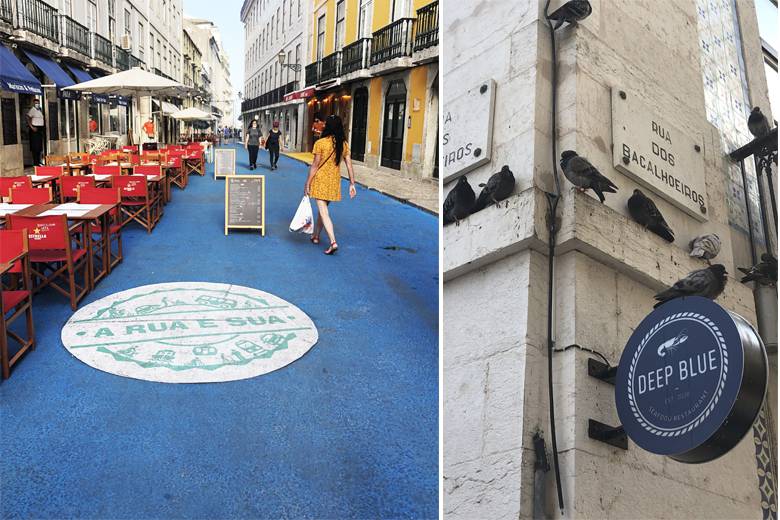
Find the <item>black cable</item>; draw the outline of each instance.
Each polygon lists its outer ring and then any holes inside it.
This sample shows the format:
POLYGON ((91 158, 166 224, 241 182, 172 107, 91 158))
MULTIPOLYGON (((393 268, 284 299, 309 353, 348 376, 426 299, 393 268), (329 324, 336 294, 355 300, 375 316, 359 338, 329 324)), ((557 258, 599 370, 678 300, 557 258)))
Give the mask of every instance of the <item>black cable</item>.
POLYGON ((560 198, 560 184, 557 167, 557 127, 556 123, 557 87, 557 64, 554 28, 549 17, 549 8, 550 0, 547 0, 545 6, 545 18, 550 31, 552 55, 551 65, 552 69, 551 77, 552 91, 552 128, 551 132, 552 148, 552 160, 555 185, 555 194, 547 193, 548 209, 549 246, 548 255, 548 320, 547 327, 548 349, 548 386, 551 439, 553 459, 556 481, 558 502, 562 515, 564 510, 563 493, 559 465, 554 411, 553 372, 552 360, 554 347, 552 336, 553 316, 553 284, 555 244, 557 231, 556 218, 558 202, 560 198))
POLYGON ((593 354, 598 356, 604 361, 608 368, 610 368, 613 366, 603 354, 593 349, 586 347, 581 346, 577 344, 573 344, 561 349, 554 349, 554 352, 560 352, 558 353, 564 352, 572 348, 576 348, 593 354))

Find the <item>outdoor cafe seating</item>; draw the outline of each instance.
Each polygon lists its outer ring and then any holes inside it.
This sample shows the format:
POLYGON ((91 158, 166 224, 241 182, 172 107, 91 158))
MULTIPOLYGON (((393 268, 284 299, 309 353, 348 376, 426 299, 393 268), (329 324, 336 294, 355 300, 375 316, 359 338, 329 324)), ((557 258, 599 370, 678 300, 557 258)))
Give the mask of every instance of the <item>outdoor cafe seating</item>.
POLYGON ((27 231, 23 230, 0 230, 0 274, 10 279, 7 285, 2 287, 0 299, 0 309, 2 313, 0 321, 0 364, 2 368, 2 379, 8 379, 12 368, 19 362, 26 352, 35 348, 35 336, 32 312, 32 288, 30 278, 30 270, 29 249, 27 231), (21 317, 25 317, 25 329, 26 333, 24 337, 15 331, 10 330, 11 325, 21 317), (18 348, 12 356, 10 352, 11 342, 18 348))
POLYGON ((121 193, 120 216, 120 224, 122 228, 132 222, 138 223, 150 233, 160 219, 161 194, 157 191, 150 192, 148 180, 145 174, 133 175, 116 175, 111 177, 111 187, 120 189, 121 193))
POLYGON ((47 204, 53 201, 53 192, 51 187, 40 188, 22 187, 12 188, 10 194, 11 204, 47 204))

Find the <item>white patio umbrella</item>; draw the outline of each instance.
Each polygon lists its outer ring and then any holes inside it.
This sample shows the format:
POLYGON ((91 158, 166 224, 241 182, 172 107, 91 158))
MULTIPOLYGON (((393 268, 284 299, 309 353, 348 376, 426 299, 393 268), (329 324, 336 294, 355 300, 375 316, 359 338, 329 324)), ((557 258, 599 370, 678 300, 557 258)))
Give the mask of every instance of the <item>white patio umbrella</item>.
MULTIPOLYGON (((128 70, 66 87, 65 90, 72 90, 88 92, 98 94, 110 94, 128 97, 132 96, 136 98, 147 96, 182 96, 191 91, 189 87, 146 71, 137 66, 128 70)), ((140 110, 136 110, 136 116, 139 120, 138 128, 140 128, 140 110)), ((150 114, 153 112, 150 98, 150 114)), ((139 152, 141 147, 139 138, 139 152)))
POLYGON ((211 121, 216 119, 216 117, 206 112, 195 107, 191 107, 186 109, 179 111, 172 115, 172 117, 178 120, 185 121, 211 121))

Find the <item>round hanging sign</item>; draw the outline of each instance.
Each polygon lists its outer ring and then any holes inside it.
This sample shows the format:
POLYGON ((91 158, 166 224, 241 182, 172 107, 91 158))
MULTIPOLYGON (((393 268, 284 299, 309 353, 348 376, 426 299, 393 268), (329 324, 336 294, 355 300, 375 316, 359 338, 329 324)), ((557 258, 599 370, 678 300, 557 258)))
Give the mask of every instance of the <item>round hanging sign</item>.
POLYGON ((632 335, 622 354, 615 382, 616 405, 620 420, 627 434, 639 447, 656 454, 666 455, 681 462, 698 463, 710 461, 730 451, 749 430, 757 416, 767 388, 767 356, 761 339, 749 323, 738 315, 725 310, 713 301, 702 297, 686 297, 672 300, 657 308, 643 320, 632 335))
POLYGON ((118 375, 145 380, 173 383, 216 382, 250 378, 284 367, 304 355, 318 341, 318 332, 312 320, 296 306, 272 294, 246 287, 215 283, 186 282, 147 285, 113 294, 79 309, 64 326, 61 336, 63 344, 74 356, 94 368, 118 375))

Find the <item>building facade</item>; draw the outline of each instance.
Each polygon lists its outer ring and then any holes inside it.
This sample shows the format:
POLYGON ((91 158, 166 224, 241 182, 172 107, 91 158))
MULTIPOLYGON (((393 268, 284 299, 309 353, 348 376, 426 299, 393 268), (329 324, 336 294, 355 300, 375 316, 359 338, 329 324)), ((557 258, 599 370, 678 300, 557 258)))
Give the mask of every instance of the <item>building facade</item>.
POLYGON ((45 152, 51 154, 82 150, 90 135, 116 135, 121 139, 126 134, 133 105, 136 116, 149 117, 151 108, 149 98, 133 100, 112 97, 75 95, 61 91, 63 87, 136 66, 181 81, 182 0, 0 0, 0 43, 4 61, 0 76, 16 71, 15 77, 0 81, 0 114, 3 130, 0 140, 0 175, 19 175, 32 164, 26 115, 34 97, 41 99, 45 120, 45 152))
POLYGON ((283 135, 283 148, 292 151, 303 151, 307 127, 306 123, 305 102, 297 92, 303 87, 303 69, 307 48, 308 14, 311 8, 310 3, 305 0, 245 0, 241 10, 241 19, 244 24, 245 38, 244 88, 241 114, 244 131, 253 119, 257 120, 264 134, 270 130, 274 121, 278 121, 283 135))
POLYGON ((232 127, 234 123, 233 105, 235 96, 230 78, 230 69, 229 60, 222 45, 219 28, 212 22, 207 20, 185 17, 184 28, 189 38, 200 53, 201 83, 207 94, 203 96, 199 96, 199 100, 216 119, 214 123, 216 127, 228 126, 232 127))
POLYGON ((311 127, 315 117, 323 118, 335 113, 341 117, 347 130, 353 159, 373 168, 384 168, 391 172, 414 179, 436 179, 438 175, 439 74, 438 59, 438 1, 423 0, 315 0, 309 24, 310 53, 304 76, 307 90, 307 150, 312 144, 311 127))
MULTIPOLYGON (((445 35, 442 163, 445 196, 464 175, 475 190, 505 164, 515 173, 515 190, 505 203, 489 206, 443 229, 444 517, 450 519, 534 517, 533 502, 540 501, 549 518, 777 518, 776 482, 777 422, 777 289, 741 283, 738 267, 748 267, 765 251, 777 256, 776 231, 767 195, 776 189, 776 165, 773 185, 746 160, 745 175, 728 154, 752 141, 745 122, 753 105, 772 118, 767 82, 776 82, 776 60, 762 46, 755 0, 591 2, 593 13, 575 26, 567 24, 555 31, 555 47, 544 12, 545 0, 491 1, 489 9, 475 9, 474 2, 447 3, 442 30, 445 35), (588 374, 588 361, 596 350, 615 367, 632 332, 653 307, 653 295, 707 262, 689 256, 689 242, 699 234, 718 233, 723 247, 713 263, 723 263, 730 275, 718 304, 742 316, 759 330, 769 354, 769 390, 761 413, 748 435, 731 452, 707 464, 684 464, 642 450, 630 441, 626 451, 589 437, 589 419, 618 426, 614 387, 588 374), (639 110, 623 111, 623 105, 645 109, 668 127, 658 132, 682 138, 657 138, 658 162, 674 147, 676 163, 690 165, 680 176, 680 191, 669 188, 668 178, 639 180, 619 141, 627 131, 636 140, 646 135, 631 131, 648 120, 639 110), (556 167, 562 150, 576 150, 619 187, 602 205, 592 194, 577 192, 556 167), (560 514, 553 471, 535 473, 534 435, 540 433, 550 453, 551 443, 547 368, 550 354, 561 483, 565 508, 560 514), (632 221, 625 204, 639 186, 654 201, 677 236, 670 244, 632 221), (560 177, 561 195, 555 216, 550 219, 547 193, 555 192, 554 171, 560 177), (557 231, 550 278, 550 226, 557 231), (699 189, 692 205, 686 185, 699 189), (553 51, 558 64, 553 75, 553 51)), ((777 3, 762 6, 774 11, 771 22, 776 25, 777 3)), ((565 2, 552 0, 549 13, 565 2)))

